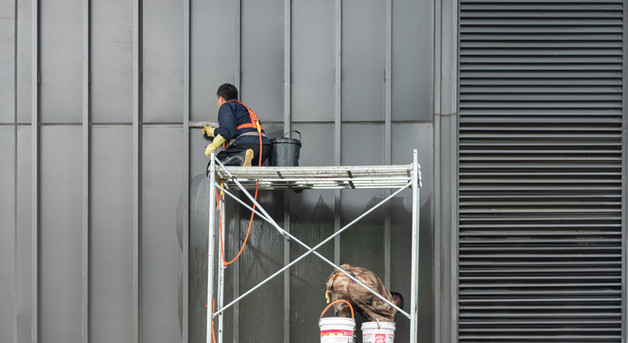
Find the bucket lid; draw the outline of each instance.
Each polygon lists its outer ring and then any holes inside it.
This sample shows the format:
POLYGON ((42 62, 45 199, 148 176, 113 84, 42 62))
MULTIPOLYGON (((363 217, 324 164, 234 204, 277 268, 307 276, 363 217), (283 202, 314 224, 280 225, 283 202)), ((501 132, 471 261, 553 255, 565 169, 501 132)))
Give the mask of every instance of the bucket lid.
POLYGON ((354 318, 344 317, 321 317, 319 321, 319 326, 326 325, 347 325, 352 327, 355 328, 355 320, 354 318))
POLYGON ((297 139, 289 138, 285 137, 281 137, 279 138, 274 138, 271 140, 273 143, 274 144, 294 144, 299 146, 300 147, 302 146, 301 141, 297 139))
POLYGON ((364 322, 361 327, 362 330, 369 329, 379 329, 377 328, 390 329, 395 330, 395 323, 393 322, 387 322, 379 321, 381 322, 373 321, 371 322, 364 322))

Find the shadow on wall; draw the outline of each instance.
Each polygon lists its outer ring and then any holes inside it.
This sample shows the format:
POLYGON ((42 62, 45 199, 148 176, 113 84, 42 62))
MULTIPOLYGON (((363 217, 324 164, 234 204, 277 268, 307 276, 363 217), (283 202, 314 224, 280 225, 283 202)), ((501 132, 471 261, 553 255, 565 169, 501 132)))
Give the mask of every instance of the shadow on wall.
POLYGON ((178 263, 177 266, 178 281, 177 288, 178 320, 180 333, 183 334, 183 296, 184 292, 183 279, 184 273, 187 272, 184 264, 185 258, 183 231, 185 226, 184 224, 186 207, 185 193, 180 196, 176 212, 175 227, 175 231, 177 242, 178 251, 177 256, 178 263))
POLYGON ((189 300, 189 332, 190 342, 204 342, 206 337, 206 296, 207 281, 206 277, 207 273, 201 272, 207 270, 207 233, 209 198, 209 183, 205 175, 198 175, 191 180, 190 191, 189 216, 189 271, 189 300))

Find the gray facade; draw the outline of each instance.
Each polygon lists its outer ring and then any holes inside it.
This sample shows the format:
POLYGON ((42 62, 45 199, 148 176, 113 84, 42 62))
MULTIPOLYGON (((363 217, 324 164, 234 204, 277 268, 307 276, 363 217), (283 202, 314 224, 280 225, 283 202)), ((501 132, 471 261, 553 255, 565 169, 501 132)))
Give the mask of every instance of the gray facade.
MULTIPOLYGON (((481 327, 465 319, 488 310, 463 307, 472 299, 458 296, 469 288, 459 267, 470 251, 461 232, 474 233, 468 226, 470 204, 463 191, 488 181, 481 178, 464 179, 465 153, 484 154, 460 148, 473 117, 492 103, 552 103, 554 108, 574 101, 597 111, 580 112, 578 131, 584 135, 610 132, 614 137, 593 142, 612 150, 592 148, 592 155, 576 147, 555 153, 602 161, 588 170, 607 175, 590 181, 603 197, 608 189, 614 200, 588 204, 598 209, 580 218, 573 213, 588 207, 580 205, 553 213, 558 221, 594 220, 589 234, 570 237, 577 246, 597 245, 610 273, 588 278, 585 269, 579 277, 585 283, 605 279, 577 296, 591 302, 611 285, 609 308, 577 308, 589 321, 611 318, 611 323, 564 337, 538 338, 553 341, 626 342, 626 170, 625 1, 607 1, 585 9, 582 1, 522 2, 520 27, 534 27, 537 16, 545 18, 545 35, 581 25, 586 36, 569 36, 567 50, 591 70, 571 70, 582 83, 577 96, 529 91, 496 92, 492 89, 469 90, 461 79, 495 65, 517 65, 516 54, 530 56, 547 47, 541 38, 531 38, 509 51, 495 38, 492 52, 478 51, 492 44, 463 32, 466 24, 487 32, 493 20, 512 21, 516 11, 503 1, 403 0, 242 0, 236 1, 0 0, 0 255, 0 342, 205 342, 207 219, 208 185, 204 172, 208 160, 203 153, 206 143, 197 129, 188 129, 189 121, 216 121, 215 88, 225 81, 238 85, 242 100, 256 110, 271 137, 296 129, 302 133, 301 165, 410 164, 413 149, 418 149, 422 172, 419 320, 420 342, 494 341, 504 327, 481 327), (611 164, 609 175, 594 168, 611 164)), ((324 303, 324 280, 332 270, 315 258, 308 258, 225 314, 225 341, 254 342, 318 342, 318 318, 324 303)), ((393 290, 409 293, 409 192, 320 251, 334 262, 361 265, 377 272, 393 290)), ((294 235, 312 246, 390 193, 377 190, 344 191, 262 192, 259 197, 294 235)), ((303 252, 256 219, 247 247, 239 262, 227 269, 227 299, 243 292, 303 252)), ((233 258, 247 229, 249 212, 231 202, 227 219, 226 255, 233 258)), ((563 68, 518 70, 523 80, 563 68)), ((408 320, 399 318, 397 342, 407 342, 408 320)), ((535 125, 535 131, 553 127, 546 121, 521 121, 511 125, 535 125)), ((481 121, 489 134, 498 134, 491 120, 481 121)), ((482 220, 491 216, 491 205, 476 212, 482 220)), ((502 115, 516 112, 514 106, 502 106, 502 115)), ((570 112, 564 111, 561 124, 570 123, 570 112)), ((499 242, 484 248, 499 252, 499 242)), ((554 174, 554 183, 566 182, 554 174)))

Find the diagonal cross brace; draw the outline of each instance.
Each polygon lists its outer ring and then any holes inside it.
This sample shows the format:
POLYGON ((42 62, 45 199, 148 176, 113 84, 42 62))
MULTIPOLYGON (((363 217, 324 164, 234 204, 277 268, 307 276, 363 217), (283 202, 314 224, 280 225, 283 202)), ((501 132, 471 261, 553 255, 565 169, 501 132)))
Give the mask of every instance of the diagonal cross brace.
POLYGON ((222 187, 216 186, 224 192, 244 206, 253 211, 278 230, 278 232, 288 240, 293 240, 303 247, 308 251, 261 282, 213 314, 212 318, 220 314, 243 298, 247 296, 261 286, 286 270, 307 256, 311 253, 317 256, 325 262, 344 274, 352 280, 407 317, 411 319, 410 315, 365 285, 354 277, 350 275, 316 251, 315 250, 319 248, 350 227, 358 221, 395 196, 405 189, 411 186, 412 182, 401 188, 377 204, 357 218, 314 247, 313 249, 289 233, 281 228, 254 198, 224 166, 217 158, 216 160, 221 167, 229 176, 234 182, 244 193, 260 210, 260 212, 256 211, 222 187))

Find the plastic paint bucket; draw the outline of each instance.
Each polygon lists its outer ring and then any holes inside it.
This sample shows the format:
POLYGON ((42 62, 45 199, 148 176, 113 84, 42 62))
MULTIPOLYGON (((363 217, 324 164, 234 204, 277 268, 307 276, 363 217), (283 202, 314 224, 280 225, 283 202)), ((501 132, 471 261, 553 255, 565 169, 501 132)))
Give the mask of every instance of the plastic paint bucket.
POLYGON ((320 332, 320 343, 354 343, 354 337, 355 321, 353 318, 337 317, 326 317, 324 318, 320 318, 319 322, 320 332))
POLYGON ((271 140, 273 144, 273 149, 270 154, 269 163, 270 166, 298 166, 300 158, 300 149, 302 145, 300 139, 300 132, 295 130, 293 131, 299 133, 299 139, 288 138, 286 137, 275 138, 271 140))
POLYGON ((363 343, 394 343, 395 322, 364 322, 361 327, 363 340, 363 343))
POLYGON ((320 332, 320 343, 354 343, 354 335, 355 325, 354 312, 352 306, 347 300, 340 299, 330 303, 322 312, 319 322, 320 332), (341 317, 328 317, 324 318, 323 316, 330 307, 339 302, 343 302, 348 305, 351 311, 351 318, 341 317))

